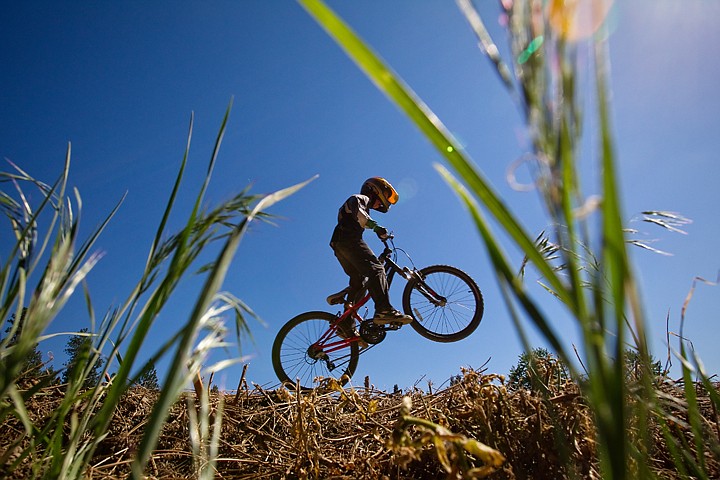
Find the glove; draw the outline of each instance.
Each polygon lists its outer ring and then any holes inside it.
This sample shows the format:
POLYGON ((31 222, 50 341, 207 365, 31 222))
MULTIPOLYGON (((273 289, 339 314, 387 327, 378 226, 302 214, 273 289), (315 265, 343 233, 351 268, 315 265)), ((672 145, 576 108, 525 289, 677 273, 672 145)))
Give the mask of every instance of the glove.
POLYGON ((383 227, 378 225, 373 228, 373 230, 381 240, 387 240, 391 236, 386 228, 383 227))

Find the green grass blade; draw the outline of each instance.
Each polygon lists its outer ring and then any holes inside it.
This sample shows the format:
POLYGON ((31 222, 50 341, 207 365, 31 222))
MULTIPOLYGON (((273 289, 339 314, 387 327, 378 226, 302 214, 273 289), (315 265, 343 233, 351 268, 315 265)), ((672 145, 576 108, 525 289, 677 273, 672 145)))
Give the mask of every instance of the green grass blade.
POLYGON ((510 288, 535 324, 541 331, 560 357, 568 366, 572 364, 564 346, 536 305, 527 294, 520 279, 516 276, 498 242, 490 230, 488 222, 484 218, 478 206, 469 192, 449 171, 440 165, 435 165, 436 169, 461 199, 473 218, 478 229, 485 242, 492 263, 496 271, 498 278, 502 280, 504 285, 510 288))
POLYGON ((508 233, 550 284, 564 303, 575 313, 576 309, 574 301, 556 273, 545 261, 535 247, 533 240, 524 230, 517 220, 511 215, 498 194, 493 189, 488 182, 474 167, 472 163, 459 148, 459 144, 439 119, 363 41, 333 12, 321 0, 297 0, 306 9, 348 55, 366 74, 411 120, 437 149, 489 211, 508 233))
POLYGON ((495 68, 495 69, 504 85, 514 98, 517 94, 512 79, 511 71, 503 61, 500 55, 497 47, 493 41, 480 16, 470 0, 455 0, 479 41, 479 46, 483 53, 488 56, 495 68))
POLYGON ((157 229, 156 234, 149 253, 145 271, 148 272, 152 270, 151 266, 151 262, 154 257, 158 247, 161 243, 165 228, 176 199, 182 180, 189 156, 190 144, 191 144, 194 120, 194 114, 191 114, 188 131, 186 145, 179 170, 177 175, 162 217, 157 229))
POLYGON ((186 367, 185 362, 190 356, 190 351, 195 332, 204 313, 208 310, 224 279, 225 275, 243 236, 252 220, 265 209, 282 200, 302 188, 315 178, 266 196, 256 204, 255 208, 248 215, 230 234, 216 263, 210 272, 184 331, 185 333, 180 339, 176 353, 169 369, 169 376, 159 398, 154 406, 151 416, 145 428, 143 438, 138 448, 138 453, 132 468, 135 476, 141 476, 155 446, 168 411, 178 392, 187 380, 186 375, 182 373, 186 367))
POLYGON ((685 342, 680 340, 680 351, 682 368, 683 386, 687 408, 687 413, 693 436, 696 455, 696 459, 702 469, 705 470, 704 441, 704 434, 702 426, 702 419, 699 408, 697 395, 694 382, 692 376, 694 370, 690 364, 685 346, 685 342))

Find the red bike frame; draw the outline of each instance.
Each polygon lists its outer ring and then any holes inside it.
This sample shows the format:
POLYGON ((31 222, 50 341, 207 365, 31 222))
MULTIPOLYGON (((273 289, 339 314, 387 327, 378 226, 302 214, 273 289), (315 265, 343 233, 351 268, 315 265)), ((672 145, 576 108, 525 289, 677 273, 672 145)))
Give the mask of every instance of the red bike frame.
MULTIPOLYGON (((363 298, 354 305, 348 308, 331 323, 330 327, 316 342, 312 344, 309 350, 315 352, 319 352, 332 353, 348 346, 354 342, 358 342, 362 339, 357 335, 328 343, 326 343, 338 329, 341 322, 350 316, 356 324, 361 324, 364 319, 357 313, 359 309, 367 303, 370 298, 370 294, 368 292, 363 298)), ((418 278, 414 272, 402 268, 394 261, 389 257, 393 254, 393 249, 389 248, 387 241, 383 240, 385 248, 379 259, 385 266, 385 270, 388 286, 389 287, 396 272, 404 276, 408 281, 413 280, 418 280, 419 291, 432 302, 438 305, 444 304, 445 298, 439 295, 428 286, 425 282, 418 278)))
POLYGON ((356 304, 348 308, 332 322, 329 328, 310 348, 315 351, 320 351, 328 353, 334 352, 349 346, 352 343, 360 341, 360 337, 356 335, 352 337, 326 343, 338 329, 341 321, 345 320, 346 318, 351 317, 354 322, 360 323, 364 319, 356 312, 367 303, 370 298, 369 292, 356 304))

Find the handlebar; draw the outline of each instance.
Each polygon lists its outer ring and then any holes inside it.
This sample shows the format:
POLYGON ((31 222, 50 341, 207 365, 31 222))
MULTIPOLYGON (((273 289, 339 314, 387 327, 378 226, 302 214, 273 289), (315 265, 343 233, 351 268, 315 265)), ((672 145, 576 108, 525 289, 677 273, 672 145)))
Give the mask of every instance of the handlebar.
POLYGON ((387 260, 389 260, 393 267, 409 280, 408 273, 408 267, 400 267, 397 263, 397 256, 398 252, 402 252, 405 255, 412 266, 412 271, 416 270, 416 267, 410 255, 404 250, 395 246, 394 243, 394 236, 391 232, 386 239, 380 239, 384 246, 384 250, 377 258, 387 267, 387 260))
POLYGON ((394 244, 393 242, 394 236, 391 232, 386 239, 380 239, 383 244, 385 248, 379 258, 384 262, 384 259, 389 257, 392 253, 394 249, 394 244))

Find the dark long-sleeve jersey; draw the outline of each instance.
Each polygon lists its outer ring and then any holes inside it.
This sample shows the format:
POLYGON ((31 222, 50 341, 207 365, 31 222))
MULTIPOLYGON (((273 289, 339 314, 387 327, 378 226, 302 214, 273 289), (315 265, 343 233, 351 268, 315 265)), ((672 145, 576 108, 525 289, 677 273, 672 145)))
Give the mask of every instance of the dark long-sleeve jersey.
POLYGON ((370 216, 369 209, 369 198, 364 195, 356 194, 348 198, 338 211, 338 222, 333 232, 331 243, 352 240, 357 240, 361 238, 365 229, 372 229, 378 225, 370 216))

